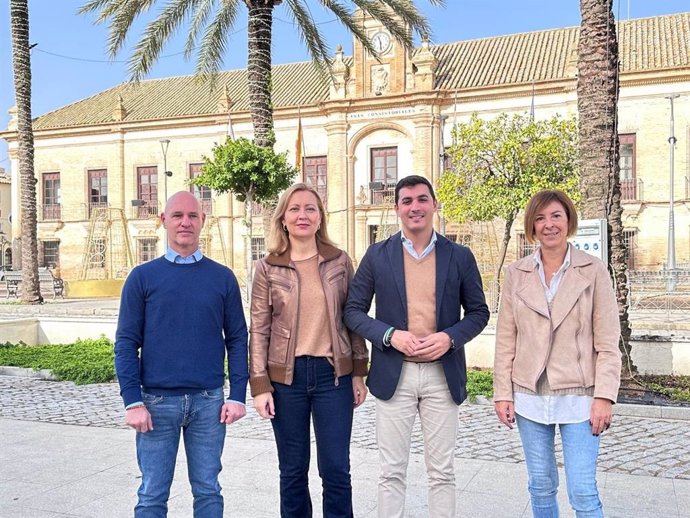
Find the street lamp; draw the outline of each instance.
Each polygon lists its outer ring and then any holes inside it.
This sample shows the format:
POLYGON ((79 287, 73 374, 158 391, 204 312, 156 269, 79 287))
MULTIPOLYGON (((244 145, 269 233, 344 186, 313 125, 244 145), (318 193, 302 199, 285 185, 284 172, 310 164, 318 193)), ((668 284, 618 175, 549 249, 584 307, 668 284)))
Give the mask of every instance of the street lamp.
POLYGON ((5 250, 6 244, 8 245, 11 243, 6 239, 5 235, 5 231, 0 230, 0 266, 4 267, 8 266, 5 263, 5 250))
POLYGON ((670 135, 668 139, 670 147, 670 177, 669 182, 670 186, 669 201, 669 214, 667 252, 667 291, 675 291, 676 287, 676 281, 675 272, 676 268, 675 245, 674 201, 674 150, 677 140, 674 133, 674 101, 679 95, 671 95, 666 97, 670 102, 670 135))
MULTIPOLYGON (((168 171, 167 164, 167 153, 170 142, 169 138, 160 140, 161 149, 163 154, 164 192, 164 208, 167 201, 168 196, 167 189, 167 185, 168 177, 172 177, 172 172, 168 171)), ((167 233, 164 233, 164 241, 165 251, 167 252, 168 245, 167 238, 167 233)))

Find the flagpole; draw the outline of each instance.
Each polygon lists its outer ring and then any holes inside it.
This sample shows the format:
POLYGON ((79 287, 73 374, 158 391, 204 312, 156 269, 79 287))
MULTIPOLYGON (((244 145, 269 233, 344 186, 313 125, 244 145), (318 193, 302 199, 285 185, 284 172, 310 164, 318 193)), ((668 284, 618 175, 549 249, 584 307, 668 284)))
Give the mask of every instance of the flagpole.
POLYGON ((298 119, 297 134, 295 146, 295 168, 300 172, 301 180, 305 182, 302 160, 303 162, 303 133, 301 119, 301 107, 298 106, 298 119))
POLYGON ((532 79, 532 91, 531 95, 530 116, 530 121, 534 123, 535 115, 535 81, 536 80, 532 79))

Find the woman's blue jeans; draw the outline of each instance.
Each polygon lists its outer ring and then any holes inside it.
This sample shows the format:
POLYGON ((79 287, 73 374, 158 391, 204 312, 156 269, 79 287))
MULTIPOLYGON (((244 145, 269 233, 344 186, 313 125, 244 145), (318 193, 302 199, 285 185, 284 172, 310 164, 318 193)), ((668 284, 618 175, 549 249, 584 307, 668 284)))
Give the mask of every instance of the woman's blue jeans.
POLYGON ((334 369, 326 358, 305 356, 295 358, 294 377, 291 386, 273 382, 274 392, 275 417, 272 421, 278 452, 280 476, 280 502, 281 518, 312 518, 312 505, 308 485, 308 475, 310 459, 310 417, 313 421, 316 444, 318 468, 323 487, 323 518, 352 518, 352 494, 349 453, 353 415, 353 402, 352 379, 349 375, 336 379, 334 369))
POLYGON ((136 433, 137 458, 142 475, 142 481, 138 493, 138 502, 135 508, 135 518, 165 518, 167 514, 167 504, 173 479, 180 438, 183 434, 187 461, 188 474, 193 496, 193 518, 223 518, 223 501, 218 476, 221 470, 221 460, 226 430, 225 424, 220 423, 220 413, 224 400, 223 387, 216 389, 178 396, 161 396, 144 394, 144 402, 152 418, 153 430, 145 433, 136 433))
MULTIPOLYGON (((592 434, 591 426, 588 421, 569 424, 558 424, 562 442, 567 487, 570 504, 575 511, 577 518, 603 518, 603 513, 596 482, 596 467, 600 438, 592 434)), ((535 422, 518 415, 516 419, 521 438, 528 471, 528 487, 531 499, 533 518, 558 518, 559 514, 557 500, 557 494, 559 482, 555 453, 555 425, 547 425, 535 422)))

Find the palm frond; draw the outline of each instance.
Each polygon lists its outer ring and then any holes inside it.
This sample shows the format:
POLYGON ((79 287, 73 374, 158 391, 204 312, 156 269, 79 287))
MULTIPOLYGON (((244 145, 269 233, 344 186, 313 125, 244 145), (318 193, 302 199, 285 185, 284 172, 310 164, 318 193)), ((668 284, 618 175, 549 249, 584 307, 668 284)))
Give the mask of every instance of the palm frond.
POLYGON ((405 19, 410 17, 409 9, 415 10, 417 9, 410 5, 403 9, 399 9, 400 12, 393 11, 388 5, 389 0, 352 0, 357 6, 379 22, 390 31, 391 35, 405 47, 409 49, 412 48, 413 44, 411 33, 406 29, 406 23, 410 23, 405 19), (401 22, 394 18, 394 14, 398 14, 402 18, 401 22))
POLYGON ((87 14, 101 10, 100 11, 95 23, 104 23, 110 15, 116 10, 122 2, 118 0, 91 0, 77 9, 77 14, 87 14))
POLYGON ((220 67, 224 55, 226 50, 227 38, 231 28, 234 26, 238 13, 239 0, 225 0, 221 8, 212 21, 207 27, 199 51, 195 68, 195 72, 204 76, 215 76, 220 67))
POLYGON ((158 16, 147 26, 141 39, 136 45, 128 63, 128 69, 133 80, 138 82, 148 73, 160 54, 164 46, 179 26, 183 23, 188 12, 194 9, 200 0, 171 0, 161 11, 158 16))
POLYGON ((111 4, 112 11, 107 15, 110 21, 108 41, 106 46, 108 53, 111 57, 115 57, 122 47, 136 17, 149 10, 155 2, 155 0, 123 0, 117 5, 111 4))
POLYGON ((339 22, 343 24, 355 37, 364 47, 364 48, 374 56, 378 58, 379 54, 374 47, 369 37, 363 29, 357 22, 352 13, 341 3, 336 0, 321 0, 322 5, 333 12, 337 18, 339 22))
POLYGON ((291 9, 289 10, 294 22, 301 40, 306 46, 316 65, 320 72, 330 71, 330 63, 331 51, 329 46, 322 36, 311 15, 308 8, 302 0, 287 0, 287 4, 291 9))
POLYGON ((184 56, 187 58, 191 57, 192 53, 196 47, 196 43, 199 33, 206 24, 215 2, 215 0, 200 0, 201 2, 198 6, 191 22, 189 32, 184 49, 184 56))
POLYGON ((413 3, 408 0, 381 0, 386 5, 397 15, 401 17, 404 23, 409 24, 413 31, 417 33, 421 36, 425 34, 430 34, 431 28, 426 17, 419 11, 413 3))

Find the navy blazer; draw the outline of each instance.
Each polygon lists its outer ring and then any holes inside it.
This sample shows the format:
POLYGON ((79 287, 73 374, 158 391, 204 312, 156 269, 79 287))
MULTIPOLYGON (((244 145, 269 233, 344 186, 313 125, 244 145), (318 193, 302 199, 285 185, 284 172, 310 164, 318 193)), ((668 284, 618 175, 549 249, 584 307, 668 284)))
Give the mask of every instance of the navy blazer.
MULTIPOLYGON (((371 393, 379 399, 387 400, 393 396, 399 380, 404 356, 396 348, 383 346, 383 337, 388 328, 392 327, 402 330, 408 330, 407 306, 403 260, 403 247, 400 231, 386 240, 370 246, 358 267, 350 287, 344 314, 345 323, 354 332, 370 341, 373 345, 370 371, 367 380, 371 393), (372 319, 368 314, 374 294, 376 298, 376 316, 372 319)), ((464 345, 483 330, 489 320, 489 311, 486 304, 480 275, 474 256, 468 248, 454 243, 437 234, 436 251, 436 317, 437 331, 444 331, 453 338, 455 347, 441 357, 448 386, 454 401, 459 404, 466 399, 466 365, 464 345)))

